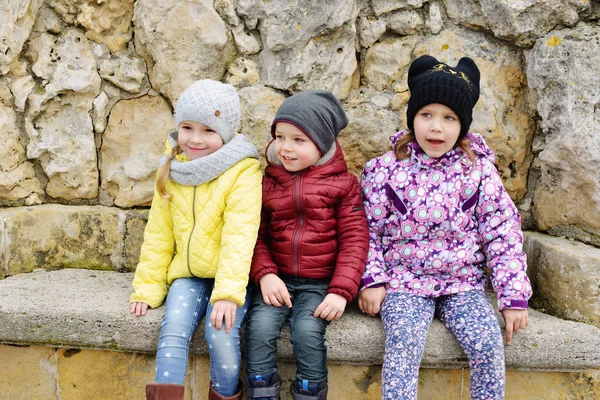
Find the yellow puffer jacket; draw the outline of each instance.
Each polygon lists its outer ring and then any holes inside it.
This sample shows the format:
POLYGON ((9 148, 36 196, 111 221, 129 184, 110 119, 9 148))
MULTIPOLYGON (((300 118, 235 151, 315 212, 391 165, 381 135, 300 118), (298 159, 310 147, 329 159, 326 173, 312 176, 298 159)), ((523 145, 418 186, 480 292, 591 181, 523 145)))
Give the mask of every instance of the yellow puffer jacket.
POLYGON ((197 186, 185 186, 169 180, 165 187, 173 198, 165 200, 155 191, 141 250, 140 259, 133 282, 134 292, 130 297, 130 302, 144 302, 155 308, 162 304, 167 293, 167 287, 177 278, 186 277, 215 278, 215 284, 210 301, 230 300, 241 306, 244 302, 249 275, 250 266, 260 221, 262 191, 261 186, 262 175, 258 159, 246 158, 231 167, 214 180, 197 186))

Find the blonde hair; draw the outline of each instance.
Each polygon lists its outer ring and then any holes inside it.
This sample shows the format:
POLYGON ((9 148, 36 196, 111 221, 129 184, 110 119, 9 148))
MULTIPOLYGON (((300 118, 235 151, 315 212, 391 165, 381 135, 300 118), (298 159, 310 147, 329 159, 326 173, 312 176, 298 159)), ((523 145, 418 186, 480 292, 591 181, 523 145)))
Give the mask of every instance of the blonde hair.
POLYGON ((170 171, 171 164, 173 159, 182 152, 180 147, 177 143, 172 149, 169 155, 167 155, 167 161, 157 170, 156 188, 161 197, 168 200, 173 196, 167 192, 166 188, 166 184, 169 179, 170 171))
MULTIPOLYGON (((410 151, 408 147, 408 144, 413 141, 417 141, 413 131, 409 130, 396 143, 393 148, 395 155, 398 160, 402 160, 406 158, 410 155, 410 151)), ((468 156, 472 163, 475 163, 475 155, 473 151, 470 146, 472 141, 465 136, 464 136, 458 140, 458 145, 468 156)))

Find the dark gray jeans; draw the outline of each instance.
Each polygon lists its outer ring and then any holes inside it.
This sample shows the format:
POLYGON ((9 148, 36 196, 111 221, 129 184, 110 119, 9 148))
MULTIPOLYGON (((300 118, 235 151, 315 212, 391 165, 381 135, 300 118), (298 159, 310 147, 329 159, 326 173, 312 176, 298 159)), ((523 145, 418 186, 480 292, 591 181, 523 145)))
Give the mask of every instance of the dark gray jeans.
POLYGON ((292 343, 297 366, 296 379, 312 382, 321 382, 327 380, 327 370, 325 338, 325 333, 328 321, 313 316, 317 307, 324 299, 328 292, 329 281, 289 277, 281 277, 285 284, 292 298, 292 309, 286 306, 278 307, 265 304, 260 291, 256 289, 248 312, 245 332, 246 354, 246 372, 248 376, 260 375, 265 376, 277 372, 276 355, 276 343, 283 325, 287 321, 290 325, 292 343))

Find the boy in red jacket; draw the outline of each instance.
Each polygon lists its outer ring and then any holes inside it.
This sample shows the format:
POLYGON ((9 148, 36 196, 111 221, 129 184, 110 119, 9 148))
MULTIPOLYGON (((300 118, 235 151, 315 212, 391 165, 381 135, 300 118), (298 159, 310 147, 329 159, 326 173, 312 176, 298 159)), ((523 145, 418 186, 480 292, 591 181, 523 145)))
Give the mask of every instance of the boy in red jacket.
POLYGON ((245 336, 246 342, 246 393, 248 399, 278 399, 281 386, 281 377, 277 374, 276 355, 276 341, 285 322, 289 321, 297 367, 296 380, 292 382, 293 399, 327 399, 327 376, 325 330, 330 321, 340 319, 347 305, 357 293, 367 256, 369 235, 359 185, 356 177, 348 172, 342 150, 336 138, 348 121, 339 101, 329 91, 310 91, 294 95, 285 100, 278 111, 271 128, 272 140, 267 147, 266 154, 268 163, 263 180, 263 204, 260 229, 251 268, 251 280, 260 287, 260 291, 254 295, 248 316, 245 336))

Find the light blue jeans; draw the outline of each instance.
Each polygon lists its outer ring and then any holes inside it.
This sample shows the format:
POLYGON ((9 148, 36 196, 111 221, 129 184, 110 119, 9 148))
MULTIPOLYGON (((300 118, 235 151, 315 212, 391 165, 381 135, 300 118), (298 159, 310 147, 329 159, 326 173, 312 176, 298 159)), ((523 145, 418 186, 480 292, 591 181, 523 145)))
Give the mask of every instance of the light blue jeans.
POLYGON ((244 305, 237 308, 235 322, 229 334, 225 333, 224 323, 220 331, 214 328, 210 322, 210 315, 212 311, 212 306, 209 301, 214 285, 214 279, 193 278, 181 278, 174 281, 170 288, 167 296, 165 313, 162 322, 156 361, 156 371, 155 382, 162 383, 183 384, 187 369, 189 347, 192 336, 200 320, 205 316, 205 336, 209 350, 210 358, 210 370, 212 385, 219 394, 226 397, 233 395, 237 392, 241 361, 239 330, 244 319, 251 297, 248 289, 244 305))

